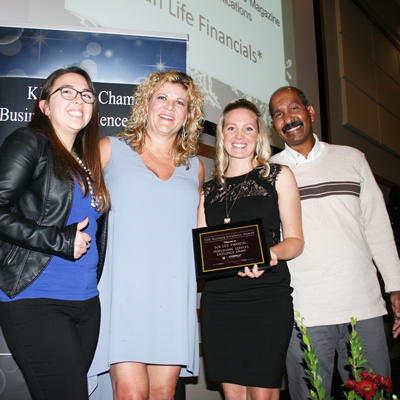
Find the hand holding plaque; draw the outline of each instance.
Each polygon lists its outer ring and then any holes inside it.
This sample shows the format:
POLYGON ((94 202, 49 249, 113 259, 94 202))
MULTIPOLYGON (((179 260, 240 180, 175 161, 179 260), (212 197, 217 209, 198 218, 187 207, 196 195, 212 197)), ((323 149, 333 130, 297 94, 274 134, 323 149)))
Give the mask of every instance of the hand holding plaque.
POLYGON ((245 266, 251 267, 257 264, 260 270, 271 268, 269 264, 271 258, 264 225, 262 218, 255 220, 221 225, 204 228, 193 229, 193 239, 197 279, 210 278, 225 276, 234 275, 243 270, 245 266))

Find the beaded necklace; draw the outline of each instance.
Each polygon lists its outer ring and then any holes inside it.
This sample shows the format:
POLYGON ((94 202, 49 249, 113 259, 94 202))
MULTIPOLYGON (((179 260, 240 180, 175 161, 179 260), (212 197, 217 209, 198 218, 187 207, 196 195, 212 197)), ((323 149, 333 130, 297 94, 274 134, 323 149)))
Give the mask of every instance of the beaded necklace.
POLYGON ((87 167, 76 153, 74 150, 73 153, 77 161, 87 174, 86 178, 88 185, 89 190, 91 199, 91 206, 95 208, 96 209, 98 208, 101 200, 101 196, 97 197, 94 191, 94 189, 92 183, 93 180, 92 175, 90 169, 87 167))

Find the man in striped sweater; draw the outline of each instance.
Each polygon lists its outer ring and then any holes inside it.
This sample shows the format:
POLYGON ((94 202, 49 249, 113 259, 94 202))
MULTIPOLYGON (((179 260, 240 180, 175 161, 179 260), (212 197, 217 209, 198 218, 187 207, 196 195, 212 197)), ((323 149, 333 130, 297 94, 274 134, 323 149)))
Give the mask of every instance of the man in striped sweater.
MULTIPOLYGON (((326 391, 326 399, 330 397, 335 352, 338 353, 338 370, 343 381, 352 377, 347 365, 349 324, 351 316, 358 319, 356 329, 363 343, 363 357, 370 362, 364 366, 379 375, 390 376, 390 363, 382 316, 387 313, 377 276, 376 265, 383 279, 386 292, 390 294, 395 320, 392 331, 395 338, 400 333, 400 263, 383 197, 364 155, 354 148, 323 143, 313 134, 312 123, 315 119, 315 111, 302 91, 293 87, 284 87, 275 91, 271 97, 269 106, 274 128, 285 143, 285 150, 272 157, 271 161, 289 166, 293 172, 300 190, 305 244, 302 255, 288 262, 291 275, 295 310, 300 312, 319 360, 319 369, 326 391)), ((309 399, 309 390, 305 373, 300 332, 295 326, 287 357, 287 368, 291 398, 297 400, 309 399)))

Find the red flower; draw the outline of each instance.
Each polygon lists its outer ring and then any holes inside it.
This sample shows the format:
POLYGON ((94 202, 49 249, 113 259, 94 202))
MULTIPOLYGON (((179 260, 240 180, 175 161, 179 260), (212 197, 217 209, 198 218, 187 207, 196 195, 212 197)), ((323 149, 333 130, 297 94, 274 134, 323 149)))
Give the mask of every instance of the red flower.
POLYGON ((363 381, 373 383, 384 390, 391 392, 392 390, 392 380, 390 379, 377 374, 371 374, 373 373, 367 371, 363 371, 360 375, 363 381))
POLYGON ((355 390, 356 384, 357 382, 354 380, 349 379, 345 382, 345 386, 348 386, 346 387, 352 390, 355 390))
POLYGON ((384 390, 390 392, 393 390, 392 387, 392 380, 388 378, 383 377, 379 375, 377 377, 377 385, 384 390))
POLYGON ((365 399, 368 400, 372 399, 375 394, 378 387, 375 383, 365 380, 363 380, 359 382, 356 382, 355 389, 357 392, 357 394, 365 396, 365 399))
POLYGON ((380 377, 380 375, 376 375, 364 370, 365 371, 362 371, 360 375, 362 379, 363 379, 370 382, 377 383, 377 382, 380 377))

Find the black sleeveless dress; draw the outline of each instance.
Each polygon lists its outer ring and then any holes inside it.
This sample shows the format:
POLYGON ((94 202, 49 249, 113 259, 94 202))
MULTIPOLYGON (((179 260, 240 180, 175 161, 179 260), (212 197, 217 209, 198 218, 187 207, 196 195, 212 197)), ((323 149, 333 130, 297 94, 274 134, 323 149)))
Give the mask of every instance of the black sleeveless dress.
MULTIPOLYGON (((205 280, 201 302, 201 330, 207 379, 211 381, 237 384, 247 386, 270 388, 277 388, 281 387, 287 350, 293 326, 293 310, 289 272, 285 261, 280 260, 277 266, 256 279, 236 276, 205 280)), ((271 248, 280 241, 280 218, 278 204, 278 195, 274 185, 283 166, 272 164, 269 177, 264 179, 259 176, 263 168, 256 168, 246 175, 227 179, 226 189, 220 190, 215 179, 204 184, 206 222, 208 226, 223 224, 227 207, 230 212, 231 223, 260 218, 264 219, 269 244, 271 248)))

